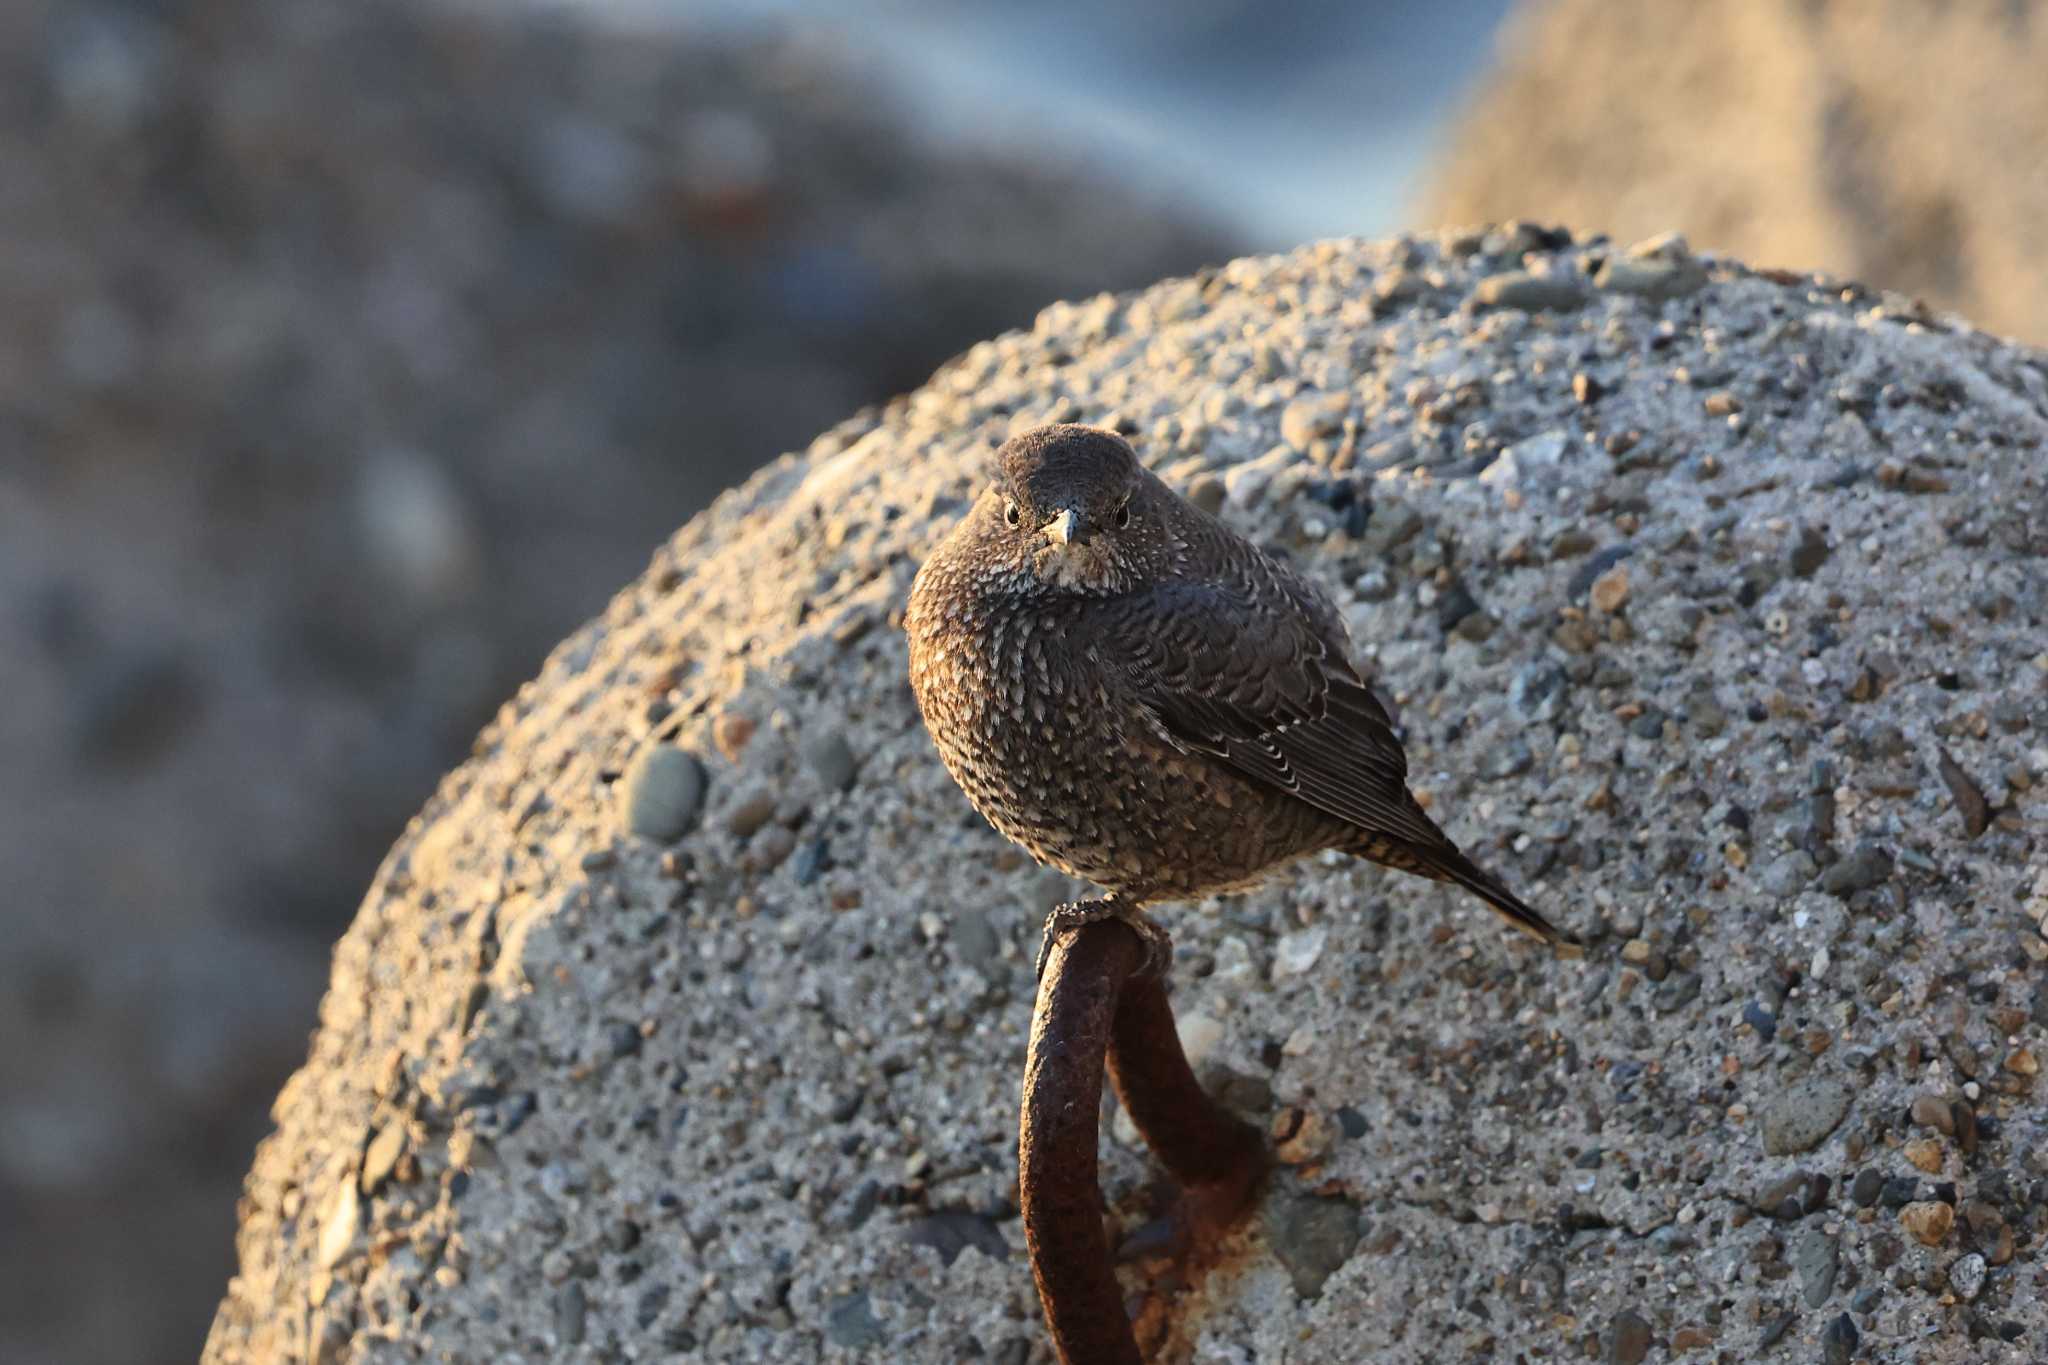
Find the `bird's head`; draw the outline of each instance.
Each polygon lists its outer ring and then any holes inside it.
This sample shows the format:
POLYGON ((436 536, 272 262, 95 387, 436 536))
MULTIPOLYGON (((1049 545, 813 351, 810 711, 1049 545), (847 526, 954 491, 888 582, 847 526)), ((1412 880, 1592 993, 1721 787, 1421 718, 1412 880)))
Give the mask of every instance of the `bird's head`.
POLYGON ((1115 594, 1152 574, 1173 541, 1170 526, 1176 497, 1142 466, 1130 444, 1113 432, 1083 425, 1063 424, 1038 428, 1011 439, 996 452, 997 480, 974 510, 985 537, 1001 562, 1040 591, 1115 594))

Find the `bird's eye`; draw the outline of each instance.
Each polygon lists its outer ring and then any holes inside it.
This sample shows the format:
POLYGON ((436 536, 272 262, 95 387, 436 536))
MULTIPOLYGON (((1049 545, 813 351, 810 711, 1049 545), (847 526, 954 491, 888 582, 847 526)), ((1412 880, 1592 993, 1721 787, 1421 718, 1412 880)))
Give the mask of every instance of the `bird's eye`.
POLYGON ((1119 506, 1116 512, 1116 524, 1119 529, 1128 528, 1131 521, 1130 498, 1127 497, 1119 506))
POLYGON ((1007 525, 1012 528, 1020 527, 1021 522, 1021 513, 1018 504, 1013 500, 1008 500, 1005 505, 1004 514, 1007 525))

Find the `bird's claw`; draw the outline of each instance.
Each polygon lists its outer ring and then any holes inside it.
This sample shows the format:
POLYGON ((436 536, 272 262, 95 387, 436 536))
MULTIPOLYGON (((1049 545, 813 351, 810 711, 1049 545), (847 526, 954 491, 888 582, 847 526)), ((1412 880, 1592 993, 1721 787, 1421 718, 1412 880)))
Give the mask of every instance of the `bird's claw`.
POLYGON ((1059 937, 1104 919, 1118 919, 1138 937, 1144 955, 1133 977, 1155 976, 1163 978, 1169 973, 1173 959, 1172 940, 1167 930, 1136 907, 1112 898, 1060 904, 1047 914, 1034 974, 1036 978, 1042 978, 1053 947, 1059 937))

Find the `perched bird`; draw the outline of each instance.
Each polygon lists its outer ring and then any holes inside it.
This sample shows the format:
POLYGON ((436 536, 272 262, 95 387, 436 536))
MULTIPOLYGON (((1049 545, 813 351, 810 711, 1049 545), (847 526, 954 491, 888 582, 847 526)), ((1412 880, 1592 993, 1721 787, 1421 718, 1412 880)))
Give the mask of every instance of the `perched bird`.
POLYGON ((1153 971, 1170 963, 1170 941, 1143 906, 1248 888, 1299 856, 1331 849, 1468 889, 1518 928, 1561 948, 1575 943, 1459 851, 1406 789, 1407 759, 1386 712, 1348 659, 1349 633, 1328 597, 1310 582, 1171 491, 1115 433, 1080 425, 1053 425, 1016 436, 997 451, 997 478, 918 572, 907 613, 911 681, 926 725, 952 775, 981 815, 1040 861, 1104 888, 1104 899, 1059 906, 1046 920, 1046 948, 1063 929, 1114 915, 1140 934, 1153 971))

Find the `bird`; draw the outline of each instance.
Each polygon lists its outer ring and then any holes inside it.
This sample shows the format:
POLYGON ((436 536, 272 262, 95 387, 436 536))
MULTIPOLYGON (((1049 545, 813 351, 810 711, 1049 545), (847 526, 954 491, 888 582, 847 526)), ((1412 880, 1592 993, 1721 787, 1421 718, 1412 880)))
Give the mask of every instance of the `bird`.
POLYGON ((1145 908, 1254 888, 1300 857, 1331 850, 1465 889, 1519 930, 1569 955, 1578 943, 1459 850, 1408 790, 1408 761, 1390 716, 1354 662, 1348 629, 1330 597, 1312 581, 1176 493, 1113 430, 1059 423, 1016 434, 995 452, 993 479, 917 571, 904 617, 911 684, 923 721, 948 771, 979 814, 1038 861, 1103 889, 1102 897, 1055 906, 1046 919, 1039 972, 1059 934, 1111 917, 1128 925, 1145 948, 1141 972, 1167 972, 1172 938, 1145 908))

